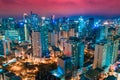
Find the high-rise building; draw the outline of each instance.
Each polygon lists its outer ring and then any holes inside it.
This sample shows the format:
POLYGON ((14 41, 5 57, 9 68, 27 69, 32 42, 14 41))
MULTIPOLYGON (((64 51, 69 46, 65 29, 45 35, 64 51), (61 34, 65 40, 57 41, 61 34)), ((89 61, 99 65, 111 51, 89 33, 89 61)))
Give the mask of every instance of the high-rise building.
POLYGON ((0 40, 0 55, 4 55, 4 47, 5 49, 4 45, 4 41, 2 40, 0 40))
POLYGON ((41 45, 40 32, 38 32, 32 31, 32 45, 33 53, 33 57, 42 57, 41 45))
POLYGON ((78 69, 83 67, 84 59, 84 44, 80 38, 74 37, 70 37, 68 41, 64 44, 64 49, 65 47, 64 53, 65 55, 71 57, 72 58, 72 62, 74 66, 74 68, 78 69))
POLYGON ((109 36, 108 42, 107 45, 108 43, 107 52, 108 52, 107 55, 107 62, 106 60, 107 63, 105 64, 111 65, 109 64, 114 64, 117 59, 118 53, 119 40, 119 36, 118 35, 114 36, 110 35, 112 36, 109 36), (111 38, 110 39, 110 37, 111 37, 111 38))
POLYGON ((15 40, 20 41, 20 38, 18 30, 5 30, 5 38, 6 40, 15 41, 15 40))
POLYGON ((18 23, 18 29, 20 37, 20 39, 21 41, 25 41, 25 32, 24 27, 24 23, 25 22, 21 21, 19 22, 18 23))
POLYGON ((62 56, 63 57, 58 57, 58 58, 57 62, 59 67, 63 70, 63 73, 65 80, 68 76, 70 80, 70 76, 72 75, 72 65, 71 58, 70 57, 62 56))
POLYGON ((92 36, 92 30, 94 27, 94 18, 89 18, 87 22, 86 21, 87 25, 87 36, 92 36))
POLYGON ((37 14, 31 12, 30 21, 31 19, 31 26, 32 24, 31 29, 34 30, 38 30, 39 26, 39 19, 37 14))
POLYGON ((58 41, 60 41, 59 47, 61 51, 64 51, 65 45, 65 44, 67 40, 66 38, 62 38, 58 41))
POLYGON ((70 29, 69 30, 69 37, 74 36, 75 36, 75 30, 76 29, 72 28, 70 29))
POLYGON ((97 45, 96 43, 94 57, 93 68, 98 68, 96 67, 101 68, 102 68, 106 66, 107 67, 108 67, 112 64, 114 64, 117 59, 118 51, 119 40, 119 36, 110 36, 112 37, 107 40, 102 40, 99 42, 98 43, 97 45))
POLYGON ((5 36, 0 36, 0 55, 5 56, 10 52, 11 52, 11 47, 10 49, 11 45, 10 47, 10 41, 9 40, 5 40, 5 36))
POLYGON ((116 60, 118 55, 118 51, 119 41, 119 36, 117 35, 115 36, 113 36, 113 42, 112 46, 113 44, 113 50, 112 55, 111 58, 112 56, 111 60, 111 64, 115 63, 116 60))
POLYGON ((29 22, 29 19, 27 14, 25 12, 23 16, 24 25, 24 29, 25 41, 29 41, 29 38, 30 26, 28 26, 29 22))
POLYGON ((83 17, 82 19, 82 15, 78 20, 79 21, 78 24, 78 31, 77 29, 78 33, 78 37, 83 36, 83 28, 85 27, 85 23, 83 17))
POLYGON ((40 33, 41 43, 42 52, 42 56, 47 56, 48 54, 48 45, 49 47, 48 42, 48 26, 45 22, 45 20, 44 22, 45 18, 43 16, 40 29, 40 33))
POLYGON ((93 28, 94 26, 94 18, 89 18, 88 28, 89 26, 88 30, 93 28))
POLYGON ((39 56, 38 57, 44 57, 48 55, 48 46, 50 46, 48 45, 48 26, 44 23, 44 21, 42 21, 42 23, 41 23, 41 27, 36 30, 32 30, 32 45, 33 45, 33 55, 39 56), (36 50, 37 47, 37 50, 36 50), (37 51, 37 52, 36 52, 37 51))
POLYGON ((25 22, 24 27, 25 37, 25 41, 28 41, 29 39, 28 29, 27 28, 27 24, 25 22))
POLYGON ((58 44, 59 36, 57 33, 53 32, 49 33, 52 35, 48 36, 52 38, 51 39, 50 41, 52 42, 50 42, 52 46, 56 46, 57 48, 58 44))
POLYGON ((107 57, 107 43, 99 42, 101 43, 96 44, 95 47, 94 59, 93 66, 94 70, 96 68, 102 68, 106 66, 107 66, 106 63, 107 59, 106 55, 107 57))
POLYGON ((8 23, 5 24, 7 24, 7 28, 10 29, 15 29, 15 22, 14 18, 10 17, 9 19, 8 17, 8 23))

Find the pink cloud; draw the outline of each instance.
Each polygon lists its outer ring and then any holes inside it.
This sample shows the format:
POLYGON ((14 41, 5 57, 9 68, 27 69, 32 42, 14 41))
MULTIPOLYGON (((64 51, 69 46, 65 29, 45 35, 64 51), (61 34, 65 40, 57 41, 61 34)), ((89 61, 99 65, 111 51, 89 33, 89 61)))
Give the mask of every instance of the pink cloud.
POLYGON ((13 15, 17 14, 15 15, 20 15, 25 12, 29 12, 32 11, 42 15, 55 14, 69 15, 82 14, 95 14, 112 15, 120 14, 120 9, 119 11, 120 4, 120 0, 1 0, 0 3, 0 15, 5 15, 3 14, 9 15, 9 14, 13 15))

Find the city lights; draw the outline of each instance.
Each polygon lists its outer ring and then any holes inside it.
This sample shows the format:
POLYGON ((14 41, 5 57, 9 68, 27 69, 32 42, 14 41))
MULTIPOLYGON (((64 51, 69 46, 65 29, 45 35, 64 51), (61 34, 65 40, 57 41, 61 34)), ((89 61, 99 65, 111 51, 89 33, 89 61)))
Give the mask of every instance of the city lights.
POLYGON ((120 80, 120 11, 119 9, 120 5, 120 1, 114 0, 56 0, 34 0, 36 1, 28 0, 0 0, 0 80, 120 80))

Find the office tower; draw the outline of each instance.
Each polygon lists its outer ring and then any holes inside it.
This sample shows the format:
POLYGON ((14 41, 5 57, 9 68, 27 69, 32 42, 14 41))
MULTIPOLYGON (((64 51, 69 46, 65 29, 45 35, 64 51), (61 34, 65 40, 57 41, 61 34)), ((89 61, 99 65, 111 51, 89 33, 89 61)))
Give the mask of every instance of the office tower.
POLYGON ((31 12, 30 18, 31 24, 31 29, 34 30, 38 30, 39 26, 39 19, 37 14, 31 12))
POLYGON ((23 41, 21 42, 25 41, 25 32, 24 27, 24 23, 25 22, 22 21, 18 22, 18 29, 20 37, 20 41, 23 41))
POLYGON ((29 36, 26 23, 25 22, 24 27, 25 37, 25 41, 28 41, 29 37, 29 36))
POLYGON ((32 30, 32 46, 33 46, 33 57, 34 55, 39 57, 44 57, 50 55, 48 54, 48 27, 43 20, 45 20, 43 19, 41 23, 41 27, 36 30, 32 30), (37 48, 37 50, 36 49, 37 48), (37 51, 37 52, 36 52, 37 51))
POLYGON ((68 31, 69 29, 69 18, 65 17, 64 16, 61 20, 60 30, 64 31, 68 31))
POLYGON ((51 44, 51 33, 53 32, 49 31, 48 32, 48 44, 51 44))
POLYGON ((60 67, 63 72, 63 75, 65 79, 68 78, 70 79, 72 77, 70 77, 72 74, 72 65, 71 58, 70 57, 62 56, 60 58, 59 56, 57 60, 58 66, 59 67, 60 67))
POLYGON ((24 27, 24 29, 25 41, 29 41, 29 29, 27 29, 31 27, 28 27, 28 23, 30 23, 28 21, 29 19, 27 14, 25 12, 23 15, 24 27))
POLYGON ((72 62, 75 69, 79 69, 83 67, 84 59, 84 42, 83 44, 82 39, 75 37, 70 37, 68 41, 67 40, 65 44, 64 45, 65 50, 64 48, 64 53, 67 57, 68 56, 72 58, 72 62))
POLYGON ((120 23, 117 27, 117 32, 119 36, 120 34, 120 23))
POLYGON ((115 36, 113 36, 113 41, 112 39, 113 43, 112 41, 113 45, 112 43, 113 49, 112 55, 111 58, 112 56, 111 60, 111 64, 115 63, 116 60, 118 55, 118 50, 119 40, 119 36, 117 35, 115 36))
POLYGON ((81 36, 83 36, 83 28, 85 27, 85 23, 83 18, 81 17, 83 16, 79 17, 78 22, 79 20, 78 24, 78 28, 77 32, 78 30, 78 34, 79 38, 81 36))
POLYGON ((100 40, 105 39, 107 39, 108 33, 108 26, 101 26, 100 29, 100 40))
POLYGON ((107 58, 106 62, 106 66, 109 66, 115 62, 111 61, 113 60, 112 57, 113 57, 112 52, 113 54, 113 42, 109 40, 108 39, 107 45, 107 49, 106 47, 107 53, 106 59, 107 58))
POLYGON ((117 34, 116 31, 116 27, 115 29, 112 25, 112 27, 109 27, 108 30, 108 35, 113 35, 113 36, 117 34))
POLYGON ((57 20, 55 19, 55 15, 52 15, 49 22, 50 22, 50 25, 49 30, 51 31, 55 30, 58 31, 59 29, 59 27, 57 25, 57 20))
POLYGON ((92 36, 92 30, 94 27, 94 18, 89 18, 87 22, 86 21, 87 31, 87 36, 92 36))
POLYGON ((74 36, 75 36, 75 30, 76 29, 72 28, 70 29, 69 30, 69 37, 74 36))
POLYGON ((45 17, 42 17, 42 20, 40 28, 40 36, 41 40, 42 54, 43 56, 47 56, 48 54, 48 45, 49 47, 48 42, 48 26, 46 22, 45 24, 45 17))
POLYGON ((94 18, 89 18, 88 28, 89 26, 88 30, 93 28, 94 26, 94 18))
POLYGON ((5 51, 4 53, 5 50, 4 47, 5 49, 4 42, 3 40, 0 40, 0 55, 4 55, 5 51))
POLYGON ((32 45, 33 53, 33 57, 42 57, 41 45, 40 32, 36 32, 38 31, 34 32, 36 31, 32 31, 32 45))
POLYGON ((71 57, 72 55, 72 49, 73 51, 72 47, 72 43, 71 45, 70 43, 66 41, 64 44, 63 48, 64 52, 65 55, 71 57))
MULTIPOLYGON (((96 38, 96 41, 99 41, 100 39, 100 35, 103 33, 100 33, 100 28, 101 26, 94 28, 93 31, 93 35, 92 35, 95 40, 96 38)), ((101 37, 101 39, 102 39, 102 38, 101 37)))
POLYGON ((5 29, 7 29, 7 24, 5 23, 9 23, 8 22, 6 18, 2 18, 2 25, 3 29, 7 30, 5 29))
POLYGON ((15 41, 20 41, 20 38, 18 30, 5 30, 5 38, 6 40, 15 41))
POLYGON ((4 39, 5 41, 5 36, 0 36, 0 55, 5 56, 6 56, 6 47, 5 43, 4 39))
POLYGON ((67 40, 66 38, 62 38, 58 41, 60 41, 59 47, 61 51, 64 51, 65 45, 65 44, 67 40))
POLYGON ((100 67, 98 68, 102 68, 106 66, 107 67, 108 67, 112 64, 114 64, 117 59, 118 51, 119 40, 119 36, 115 35, 117 36, 111 36, 113 35, 109 36, 109 39, 107 40, 100 40, 102 41, 98 42, 98 44, 96 44, 95 48, 94 59, 93 68, 100 67))
POLYGON ((101 42, 95 45, 94 59, 93 66, 94 70, 96 68, 102 68, 108 65, 106 65, 107 57, 106 58, 107 54, 107 43, 101 42))
POLYGON ((61 31, 61 34, 62 38, 69 38, 69 34, 68 31, 61 31))
POLYGON ((108 59, 110 59, 106 61, 110 61, 107 63, 112 64, 114 64, 117 59, 118 54, 119 40, 119 36, 117 35, 112 36, 112 35, 108 37, 108 43, 109 45, 107 50, 109 51, 108 54, 109 52, 108 56, 109 55, 108 59))
POLYGON ((48 36, 52 38, 50 38, 51 40, 50 41, 52 42, 50 42, 52 46, 54 46, 58 47, 58 42, 59 38, 58 34, 54 31, 54 32, 49 33, 52 35, 48 36))
POLYGON ((7 56, 11 50, 10 46, 10 42, 8 41, 6 41, 2 39, 0 39, 0 55, 5 56, 7 56))
POLYGON ((6 20, 9 21, 5 24, 7 24, 7 29, 15 29, 15 22, 14 18, 11 17, 6 20))

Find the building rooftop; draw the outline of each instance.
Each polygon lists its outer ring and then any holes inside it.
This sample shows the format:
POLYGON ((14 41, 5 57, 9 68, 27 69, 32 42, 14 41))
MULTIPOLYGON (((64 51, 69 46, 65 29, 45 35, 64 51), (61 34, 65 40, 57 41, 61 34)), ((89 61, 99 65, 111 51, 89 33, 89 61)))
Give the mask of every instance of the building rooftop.
POLYGON ((107 43, 107 41, 108 40, 105 39, 101 40, 97 42, 96 43, 96 44, 101 45, 103 45, 107 43))
POLYGON ((80 38, 76 37, 69 37, 69 41, 78 42, 81 40, 80 38))
POLYGON ((8 70, 2 69, 0 69, 0 74, 8 72, 8 70))
POLYGON ((65 56, 60 56, 62 57, 58 57, 61 58, 63 60, 67 60, 72 58, 65 56))
POLYGON ((17 76, 12 76, 11 80, 22 80, 21 77, 17 76))
POLYGON ((103 70, 99 68, 95 68, 97 69, 92 69, 86 72, 85 77, 89 79, 90 80, 97 79, 99 75, 103 70))
POLYGON ((50 74, 51 72, 53 76, 54 74, 54 76, 59 78, 63 76, 64 75, 64 71, 63 70, 59 65, 58 68, 50 72, 50 74))
POLYGON ((117 80, 117 78, 116 77, 112 75, 113 76, 109 76, 104 80, 117 80))

